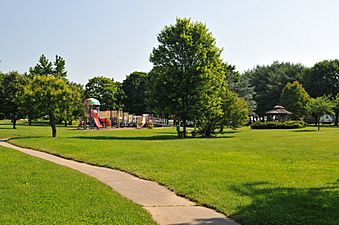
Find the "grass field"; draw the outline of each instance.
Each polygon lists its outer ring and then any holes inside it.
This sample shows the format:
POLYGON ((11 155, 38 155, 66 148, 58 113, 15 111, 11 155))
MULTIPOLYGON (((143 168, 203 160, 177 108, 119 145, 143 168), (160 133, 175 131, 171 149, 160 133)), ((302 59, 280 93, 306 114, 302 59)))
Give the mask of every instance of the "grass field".
POLYGON ((314 127, 297 130, 252 130, 245 128, 235 131, 230 131, 223 135, 216 138, 199 138, 177 139, 175 135, 175 128, 148 130, 105 130, 79 131, 75 129, 63 128, 58 129, 58 137, 54 139, 50 137, 50 128, 39 126, 19 126, 17 130, 11 130, 9 125, 0 125, 0 137, 18 137, 10 141, 15 144, 45 151, 82 161, 103 166, 121 169, 145 178, 157 181, 181 194, 218 210, 244 224, 305 224, 309 225, 330 224, 339 224, 339 128, 323 128, 319 133, 314 127))
POLYGON ((100 183, 96 180, 80 173, 45 161, 28 156, 10 149, 0 148, 0 224, 93 224, 155 224, 148 213, 140 207, 115 193, 108 187, 100 183))

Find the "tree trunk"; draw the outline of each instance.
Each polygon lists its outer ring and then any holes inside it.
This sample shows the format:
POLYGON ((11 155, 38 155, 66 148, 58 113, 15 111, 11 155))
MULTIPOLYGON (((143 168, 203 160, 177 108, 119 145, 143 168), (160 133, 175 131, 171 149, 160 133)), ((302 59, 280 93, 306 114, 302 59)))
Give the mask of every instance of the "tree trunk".
POLYGON ((55 119, 54 115, 50 115, 50 123, 52 130, 52 137, 56 137, 57 132, 55 124, 55 119))
POLYGON ((64 123, 64 127, 67 127, 67 120, 65 120, 64 123))
POLYGON ((186 138, 186 119, 183 119, 183 136, 182 134, 183 138, 186 138))
POLYGON ((318 132, 320 129, 320 116, 317 116, 316 119, 318 128, 318 132))
POLYGON ((32 125, 32 118, 29 117, 28 119, 29 125, 32 125))
POLYGON ((338 126, 339 114, 339 112, 336 112, 335 117, 335 124, 333 125, 338 126))
POLYGON ((221 125, 219 132, 222 133, 223 133, 224 127, 224 125, 221 125))
POLYGON ((17 129, 16 128, 17 117, 15 115, 12 119, 13 127, 13 129, 17 129))

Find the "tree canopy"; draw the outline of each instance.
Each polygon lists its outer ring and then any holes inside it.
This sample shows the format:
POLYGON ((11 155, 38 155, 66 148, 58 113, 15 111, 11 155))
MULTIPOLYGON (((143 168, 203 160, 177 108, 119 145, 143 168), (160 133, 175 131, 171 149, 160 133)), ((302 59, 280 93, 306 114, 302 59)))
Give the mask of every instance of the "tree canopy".
POLYGON ((147 73, 143 72, 138 72, 136 71, 125 77, 127 78, 122 82, 122 88, 125 94, 125 97, 123 102, 125 110, 131 113, 134 113, 140 115, 146 112, 145 96, 146 92, 146 83, 148 78, 147 73))
POLYGON ((121 85, 120 83, 114 81, 113 79, 102 76, 97 76, 92 78, 91 78, 85 86, 85 94, 86 98, 95 98, 99 100, 101 104, 101 109, 104 110, 109 109, 107 108, 114 109, 122 109, 123 107, 123 100, 124 94, 122 90, 121 85))
POLYGON ((24 98, 23 100, 24 88, 26 84, 24 76, 20 74, 16 71, 13 71, 6 74, 3 74, 0 80, 0 91, 1 107, 0 109, 2 116, 6 117, 11 119, 13 125, 13 129, 16 129, 16 121, 24 116, 23 104, 24 98))
POLYGON ((315 97, 324 96, 324 95, 329 96, 333 99, 339 92, 339 59, 333 60, 324 60, 317 63, 305 73, 304 80, 304 84, 305 88, 311 97, 315 97))
POLYGON ((258 115, 264 115, 266 111, 271 109, 279 103, 280 97, 282 90, 288 82, 301 81, 301 80, 306 68, 300 64, 294 64, 287 62, 280 62, 275 61, 271 65, 263 66, 259 66, 259 65, 255 68, 244 73, 244 76, 248 77, 250 85, 254 87, 255 94, 253 99, 257 102, 257 107, 256 111, 258 115))
POLYGON ((326 96, 322 96, 320 97, 314 98, 309 101, 307 105, 307 108, 310 114, 313 115, 316 121, 316 124, 318 124, 318 130, 320 130, 320 117, 326 114, 333 114, 334 103, 327 97, 326 96))
POLYGON ((161 113, 174 115, 177 121, 181 121, 183 128, 183 135, 186 136, 186 126, 188 120, 193 121, 203 117, 208 118, 217 115, 222 116, 222 106, 221 92, 225 90, 224 66, 220 57, 221 51, 216 45, 216 41, 203 23, 194 23, 189 19, 181 19, 177 18, 176 24, 165 27, 158 35, 158 40, 159 44, 151 53, 150 60, 153 64, 150 80, 152 84, 152 98, 154 107, 161 113))
POLYGON ((72 100, 70 97, 73 93, 71 88, 64 79, 52 76, 44 75, 35 75, 32 79, 29 85, 25 88, 26 95, 35 100, 36 107, 40 108, 47 114, 49 118, 52 131, 52 136, 56 137, 57 132, 55 127, 57 120, 62 119, 65 111, 65 102, 72 100))
POLYGON ((288 82, 282 91, 280 98, 280 103, 288 110, 293 113, 293 117, 296 119, 299 119, 306 116, 307 114, 307 108, 306 106, 310 98, 308 94, 303 87, 298 81, 294 81, 293 83, 288 82))
POLYGON ((65 68, 65 60, 61 57, 57 55, 56 54, 55 60, 53 63, 49 61, 47 57, 43 54, 42 54, 39 59, 37 65, 33 67, 30 67, 29 70, 30 75, 51 75, 55 76, 59 78, 66 78, 67 76, 67 72, 65 68))

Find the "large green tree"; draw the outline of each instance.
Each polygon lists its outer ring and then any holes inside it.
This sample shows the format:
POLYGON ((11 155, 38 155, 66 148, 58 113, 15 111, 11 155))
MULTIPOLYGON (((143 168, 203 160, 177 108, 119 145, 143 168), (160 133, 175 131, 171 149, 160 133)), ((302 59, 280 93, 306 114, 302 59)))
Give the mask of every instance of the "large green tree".
POLYGON ((316 98, 314 97, 325 96, 323 95, 329 96, 333 99, 339 92, 339 59, 333 60, 325 60, 317 63, 305 73, 304 80, 303 80, 306 91, 310 94, 311 97, 316 98))
POLYGON ((203 118, 207 119, 216 116, 222 116, 222 102, 221 93, 224 88, 224 76, 225 72, 224 65, 220 57, 221 51, 216 45, 216 41, 203 23, 194 23, 189 19, 183 19, 177 18, 176 24, 167 26, 159 33, 157 37, 159 44, 151 53, 150 60, 153 64, 150 81, 152 88, 150 89, 154 107, 160 113, 174 115, 176 120, 181 122, 183 129, 183 135, 186 136, 186 131, 187 121, 196 121, 203 118))
POLYGON ((295 119, 299 119, 306 116, 307 114, 307 109, 306 105, 310 99, 310 97, 303 87, 298 81, 294 81, 293 83, 288 82, 282 91, 280 98, 280 103, 288 110, 292 112, 295 119))
POLYGON ((143 72, 138 72, 136 71, 125 77, 127 78, 122 82, 122 88, 125 94, 124 105, 124 109, 130 113, 134 113, 139 115, 146 112, 145 98, 146 88, 146 83, 148 78, 147 73, 143 72))
POLYGON ((322 96, 321 97, 313 98, 308 102, 307 107, 310 114, 314 116, 316 123, 318 126, 318 130, 320 130, 320 117, 326 114, 333 114, 334 103, 328 97, 322 96))
POLYGON ((29 85, 27 85, 25 91, 27 96, 35 100, 36 106, 44 111, 48 115, 53 137, 56 137, 57 133, 56 126, 56 122, 61 119, 63 119, 65 108, 65 103, 72 94, 72 89, 65 80, 54 76, 42 75, 35 75, 32 79, 29 85))
POLYGON ((250 84, 250 86, 254 86, 255 95, 254 98, 257 104, 257 108, 256 110, 257 114, 261 116, 265 115, 265 112, 271 109, 279 103, 280 97, 282 90, 288 82, 299 81, 301 80, 306 68, 300 64, 296 64, 281 62, 273 62, 271 65, 259 66, 251 70, 245 72, 244 75, 248 77, 250 84))
POLYGON ((123 98, 124 94, 120 84, 119 82, 115 82, 113 79, 102 76, 98 76, 91 78, 85 86, 85 94, 86 98, 95 98, 99 100, 101 104, 101 108, 102 110, 106 110, 107 108, 114 109, 122 109, 123 107, 123 98))
POLYGON ((26 84, 23 75, 20 75, 17 71, 13 71, 3 75, 2 79, 0 81, 0 90, 1 108, 0 110, 2 115, 7 118, 10 118, 13 125, 13 129, 16 129, 16 121, 24 116, 23 103, 23 98, 24 88, 26 84))

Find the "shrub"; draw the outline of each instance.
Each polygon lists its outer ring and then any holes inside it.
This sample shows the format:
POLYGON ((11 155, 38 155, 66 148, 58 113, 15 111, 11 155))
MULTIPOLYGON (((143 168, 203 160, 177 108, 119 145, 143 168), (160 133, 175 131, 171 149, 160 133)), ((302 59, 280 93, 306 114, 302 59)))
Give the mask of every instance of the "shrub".
POLYGON ((153 129, 154 127, 153 123, 149 123, 148 125, 148 129, 153 129))
POLYGON ((253 129, 293 129, 302 128, 306 126, 305 122, 301 121, 289 121, 285 122, 257 122, 253 123, 250 127, 253 129))

